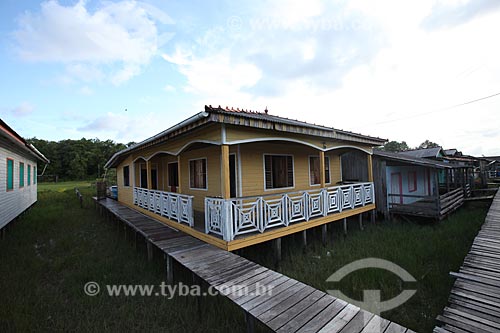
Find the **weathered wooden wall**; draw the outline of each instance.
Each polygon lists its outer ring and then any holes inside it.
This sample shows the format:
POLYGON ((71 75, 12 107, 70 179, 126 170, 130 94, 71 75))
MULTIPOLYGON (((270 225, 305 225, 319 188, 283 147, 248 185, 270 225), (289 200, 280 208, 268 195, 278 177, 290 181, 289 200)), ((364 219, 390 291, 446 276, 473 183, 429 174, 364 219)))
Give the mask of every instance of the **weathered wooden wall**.
POLYGON ((387 203, 387 188, 386 165, 386 161, 374 155, 373 158, 373 178, 375 190, 376 209, 378 213, 383 214, 387 219, 389 215, 387 203))
POLYGON ((347 181, 355 181, 364 182, 368 181, 368 163, 367 159, 368 155, 362 151, 354 150, 352 151, 346 152, 341 155, 342 169, 342 180, 347 181))

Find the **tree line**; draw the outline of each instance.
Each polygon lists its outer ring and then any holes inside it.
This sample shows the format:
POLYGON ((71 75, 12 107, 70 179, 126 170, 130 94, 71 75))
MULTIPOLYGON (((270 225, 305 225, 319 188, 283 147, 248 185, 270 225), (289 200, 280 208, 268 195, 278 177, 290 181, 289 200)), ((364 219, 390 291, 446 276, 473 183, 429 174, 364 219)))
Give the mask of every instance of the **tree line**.
MULTIPOLYGON (((114 153, 127 147, 134 143, 127 144, 117 143, 111 140, 88 139, 72 140, 51 141, 35 138, 26 140, 32 144, 51 161, 43 174, 57 176, 59 180, 77 180, 94 179, 98 177, 102 177, 104 173, 104 165, 114 153)), ((43 170, 40 165, 39 174, 43 170)))
POLYGON ((434 148, 441 147, 440 145, 429 140, 426 140, 418 146, 414 148, 409 147, 407 143, 404 141, 400 142, 396 141, 392 141, 388 142, 382 147, 380 149, 385 151, 396 152, 406 151, 416 149, 421 149, 434 148))

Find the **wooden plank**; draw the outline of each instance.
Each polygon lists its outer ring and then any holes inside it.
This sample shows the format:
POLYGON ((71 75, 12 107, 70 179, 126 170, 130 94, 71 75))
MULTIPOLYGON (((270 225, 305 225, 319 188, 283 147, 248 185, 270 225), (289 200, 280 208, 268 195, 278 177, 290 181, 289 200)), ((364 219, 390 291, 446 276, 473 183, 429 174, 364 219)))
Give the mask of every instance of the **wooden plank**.
POLYGON ((296 316, 278 329, 277 332, 296 332, 300 328, 307 323, 319 313, 333 303, 336 299, 328 295, 325 295, 317 301, 312 304, 301 312, 296 316))
MULTIPOLYGON (((310 294, 293 305, 284 311, 273 318, 271 317, 274 313, 269 315, 263 314, 259 318, 262 322, 266 323, 268 327, 275 331, 277 330, 306 309, 311 305, 316 302, 320 299, 326 295, 319 290, 315 290, 310 294)), ((278 313, 278 309, 274 312, 278 313)), ((285 306, 289 304, 285 304, 284 308, 285 306)))

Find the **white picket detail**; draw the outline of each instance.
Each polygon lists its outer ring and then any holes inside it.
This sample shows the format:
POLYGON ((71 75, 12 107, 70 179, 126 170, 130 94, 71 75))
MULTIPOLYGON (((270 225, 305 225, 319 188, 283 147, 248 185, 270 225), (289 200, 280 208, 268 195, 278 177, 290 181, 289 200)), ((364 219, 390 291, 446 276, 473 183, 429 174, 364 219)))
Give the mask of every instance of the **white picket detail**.
POLYGON ((220 235, 226 241, 234 240, 236 236, 245 234, 258 232, 262 233, 270 228, 287 226, 292 223, 307 221, 313 218, 321 217, 364 206, 375 202, 373 182, 360 183, 338 186, 315 190, 250 197, 226 199, 205 197, 205 232, 220 235))
POLYGON ((164 191, 152 190, 136 187, 133 188, 133 201, 135 205, 180 223, 184 223, 193 228, 194 225, 193 196, 164 191))

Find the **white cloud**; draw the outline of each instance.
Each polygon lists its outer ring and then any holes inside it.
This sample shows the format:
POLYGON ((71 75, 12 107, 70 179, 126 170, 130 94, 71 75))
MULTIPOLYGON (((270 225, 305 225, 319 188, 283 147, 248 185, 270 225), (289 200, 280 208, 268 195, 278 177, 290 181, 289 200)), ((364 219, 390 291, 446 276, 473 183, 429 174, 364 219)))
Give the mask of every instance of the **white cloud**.
POLYGON ((83 95, 88 96, 92 95, 94 92, 91 88, 87 86, 84 86, 79 89, 79 93, 83 95))
POLYGON ((160 31, 158 22, 166 24, 174 23, 167 14, 152 6, 133 1, 109 2, 103 2, 99 8, 92 12, 87 9, 85 1, 80 1, 72 6, 62 6, 57 1, 51 0, 42 3, 40 13, 25 12, 18 20, 18 29, 12 34, 17 44, 17 50, 22 59, 33 62, 53 62, 67 64, 67 74, 77 79, 85 81, 102 79, 105 71, 110 81, 115 84, 120 84, 139 74, 143 66, 147 65, 158 50, 172 35, 160 31))
MULTIPOLYGON (((224 105, 262 110, 267 106, 272 114, 313 122, 401 141, 405 140, 414 147, 427 139, 471 153, 487 152, 500 154, 500 137, 498 112, 500 97, 470 105, 449 109, 444 108, 500 91, 500 47, 487 37, 500 29, 500 16, 498 12, 473 16, 447 29, 429 31, 422 26, 422 22, 436 11, 435 0, 424 0, 410 3, 397 0, 355 0, 332 6, 321 3, 300 15, 300 7, 287 17, 289 11, 281 9, 285 20, 294 21, 339 17, 346 19, 345 27, 352 27, 353 20, 361 20, 369 30, 330 29, 325 31, 291 30, 281 26, 267 26, 266 30, 257 30, 243 23, 241 32, 231 35, 226 28, 216 27, 198 38, 198 44, 178 45, 175 53, 163 57, 176 65, 187 80, 186 90, 199 98, 192 103, 198 107, 203 104, 224 105), (202 43, 207 37, 210 43, 202 43)), ((452 1, 452 5, 461 13, 467 12, 470 1, 452 1)), ((278 11, 274 5, 255 10, 273 17, 278 11)))
POLYGON ((34 106, 31 104, 27 102, 23 102, 19 105, 11 110, 11 114, 16 117, 23 117, 32 114, 34 110, 34 106))
POLYGON ((151 113, 136 115, 129 114, 125 112, 120 114, 109 112, 90 121, 86 122, 86 124, 78 128, 77 131, 86 132, 93 136, 97 137, 100 136, 111 137, 121 142, 140 141, 151 135, 165 129, 163 121, 159 121, 158 115, 151 113), (147 127, 147 131, 143 130, 147 127))
POLYGON ((175 92, 176 90, 177 89, 173 86, 168 84, 162 89, 166 92, 175 92))

